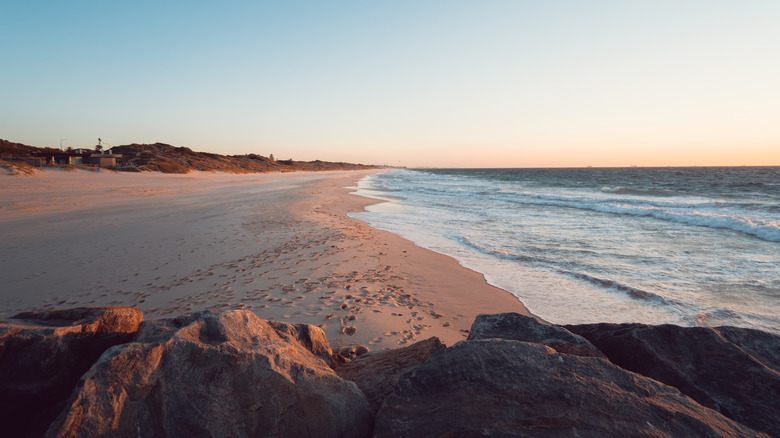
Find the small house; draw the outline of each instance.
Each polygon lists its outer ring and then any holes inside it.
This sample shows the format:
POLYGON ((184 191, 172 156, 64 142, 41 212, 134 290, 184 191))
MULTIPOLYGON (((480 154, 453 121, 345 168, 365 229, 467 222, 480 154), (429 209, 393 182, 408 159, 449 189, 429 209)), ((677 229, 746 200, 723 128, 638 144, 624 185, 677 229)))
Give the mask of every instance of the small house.
POLYGON ((67 154, 63 154, 61 155, 53 155, 49 157, 49 164, 72 165, 83 165, 83 157, 75 155, 67 154))
POLYGON ((40 158, 44 164, 49 165, 83 165, 85 156, 77 155, 71 152, 53 153, 34 153, 33 156, 40 158))
POLYGON ((106 154, 94 153, 90 155, 90 164, 95 165, 99 167, 116 167, 117 163, 117 158, 121 158, 123 156, 120 154, 106 154))

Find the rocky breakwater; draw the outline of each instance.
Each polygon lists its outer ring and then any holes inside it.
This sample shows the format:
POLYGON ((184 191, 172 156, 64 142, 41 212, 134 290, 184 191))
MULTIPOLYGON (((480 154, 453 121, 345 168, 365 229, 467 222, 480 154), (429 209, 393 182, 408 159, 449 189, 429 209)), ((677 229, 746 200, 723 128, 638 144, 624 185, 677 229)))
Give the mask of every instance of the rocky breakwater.
MULTIPOLYGON (((221 314, 200 313, 173 319, 145 322, 124 332, 132 338, 103 348, 103 352, 67 373, 81 375, 62 384, 69 396, 48 410, 48 418, 38 415, 47 402, 42 396, 15 411, 20 426, 12 436, 334 436, 421 437, 448 436, 724 436, 775 436, 780 413, 775 400, 742 398, 724 409, 713 388, 699 390, 710 395, 702 401, 688 394, 687 382, 705 380, 733 378, 746 363, 734 353, 720 351, 732 347, 715 343, 695 350, 701 362, 735 360, 731 377, 716 373, 676 380, 642 375, 619 366, 621 359, 589 328, 551 326, 517 314, 481 315, 475 321, 468 339, 448 348, 434 338, 399 349, 345 357, 344 353, 333 353, 321 330, 315 326, 264 321, 249 311, 234 311, 221 314), (763 423, 733 413, 743 411, 759 411, 763 423)), ((16 386, 15 398, 40 386, 29 375, 48 375, 54 371, 25 354, 26 348, 55 351, 58 347, 39 338, 24 349, 7 348, 33 336, 6 329, 0 338, 0 367, 6 388, 16 386)), ((717 332, 770 370, 770 374, 747 373, 739 385, 749 389, 763 384, 769 389, 755 393, 769 396, 774 389, 780 340, 776 336, 729 328, 717 332), (761 379, 751 387, 746 381, 761 379)), ((27 318, 2 321, 4 327, 24 320, 29 330, 50 330, 56 324, 74 332, 93 325, 92 320, 119 310, 109 308, 64 310, 89 317, 51 320, 38 328, 27 318)), ((623 356, 646 353, 626 342, 623 356)), ((669 343, 669 337, 646 337, 645 343, 669 343)), ((602 330, 604 338, 620 338, 602 330)), ((131 315, 135 309, 121 309, 131 315)), ((686 337, 685 328, 677 336, 686 337)))
MULTIPOLYGON (((370 435, 373 418, 366 398, 354 383, 339 378, 328 365, 332 352, 322 330, 314 326, 264 321, 249 311, 233 311, 218 315, 205 312, 178 318, 136 324, 130 337, 98 354, 82 359, 91 361, 84 369, 80 360, 61 359, 58 365, 70 374, 79 373, 65 391, 66 402, 59 405, 59 411, 42 424, 37 413, 47 403, 43 394, 15 412, 20 424, 10 436, 88 437, 97 436, 195 436, 360 437, 370 435), (73 360, 79 365, 70 369, 73 360)), ((21 397, 25 387, 37 395, 37 380, 27 385, 28 375, 55 375, 55 367, 27 353, 27 349, 40 350, 42 358, 48 352, 61 352, 64 358, 81 356, 82 348, 62 348, 56 340, 48 341, 43 334, 53 329, 47 326, 37 328, 39 335, 7 328, 1 341, 0 367, 6 386, 21 387, 13 394, 2 392, 9 406, 13 401, 10 396, 21 397), (39 338, 38 344, 31 340, 22 348, 12 348, 29 338, 39 338)), ((61 325, 53 331, 80 332, 118 310, 109 308, 67 310, 87 316, 86 320, 48 319, 48 323, 61 325)), ((13 318, 3 322, 7 327, 19 320, 13 318)))
POLYGON ((724 327, 682 327, 671 325, 621 324, 588 324, 564 326, 569 330, 589 340, 615 365, 674 387, 701 404, 752 428, 780 437, 780 338, 771 334, 746 328, 724 327))
MULTIPOLYGON (((391 394, 386 397, 376 417, 375 437, 455 436, 557 436, 602 437, 606 436, 665 437, 692 436, 723 437, 741 436, 746 437, 767 436, 696 402, 675 388, 652 379, 626 370, 610 362, 591 342, 560 327, 546 325, 518 314, 479 315, 473 326, 469 339, 433 353, 417 367, 403 374, 391 394)), ((775 339, 774 349, 780 348, 780 340, 775 339)), ((780 412, 774 411, 773 418, 777 421, 780 412)))

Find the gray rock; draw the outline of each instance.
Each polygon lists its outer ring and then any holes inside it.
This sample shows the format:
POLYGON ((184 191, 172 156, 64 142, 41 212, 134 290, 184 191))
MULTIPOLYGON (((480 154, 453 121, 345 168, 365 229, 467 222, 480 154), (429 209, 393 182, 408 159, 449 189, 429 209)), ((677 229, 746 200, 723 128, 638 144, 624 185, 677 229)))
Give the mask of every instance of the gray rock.
POLYGON ((473 340, 497 338, 508 340, 515 340, 546 345, 561 353, 570 354, 587 357, 605 357, 602 353, 586 339, 559 326, 543 324, 533 318, 516 313, 504 313, 500 314, 482 314, 478 315, 471 327, 468 340, 473 340))
POLYGON ((678 436, 763 436, 695 402, 675 389, 650 379, 621 369, 604 359, 561 354, 544 345, 495 339, 460 342, 453 347, 435 352, 417 368, 402 375, 394 391, 385 401, 377 415, 374 430, 376 437, 494 436, 584 437, 626 436, 641 437, 678 436))
POLYGON ((378 411, 385 398, 392 392, 402 373, 415 368, 431 354, 446 347, 435 336, 426 340, 418 342, 410 346, 362 356, 338 366, 335 371, 339 376, 347 380, 354 381, 367 397, 374 413, 378 411))
POLYGON ((721 326, 714 329, 724 340, 737 346, 759 362, 776 371, 780 371, 780 338, 776 335, 757 330, 727 326, 721 326))
POLYGON ((341 379, 325 363, 289 335, 248 311, 234 311, 215 316, 206 312, 183 318, 146 324, 137 341, 109 349, 85 375, 68 403, 66 411, 52 423, 47 436, 83 437, 100 435, 121 436, 241 436, 296 437, 366 436, 371 432, 372 415, 367 401, 355 384, 341 379))
POLYGON ((82 308, 62 310, 25 312, 8 319, 0 320, 0 422, 3 436, 40 436, 49 424, 59 413, 79 379, 92 365, 106 349, 114 345, 132 341, 143 318, 140 310, 124 307, 82 308))
POLYGON ((590 340, 616 365, 675 387, 698 402, 756 430, 767 432, 780 437, 780 370, 778 366, 780 354, 780 337, 752 329, 729 327, 681 327, 673 325, 615 324, 589 324, 565 326, 590 340))

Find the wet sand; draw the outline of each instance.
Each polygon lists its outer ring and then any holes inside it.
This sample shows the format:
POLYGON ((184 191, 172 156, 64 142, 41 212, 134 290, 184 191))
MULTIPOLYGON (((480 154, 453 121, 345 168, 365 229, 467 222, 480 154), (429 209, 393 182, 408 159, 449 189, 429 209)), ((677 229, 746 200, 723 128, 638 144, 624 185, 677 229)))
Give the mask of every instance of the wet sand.
POLYGON ((250 309, 263 319, 314 324, 322 327, 333 346, 364 345, 375 351, 400 346, 436 335, 449 346, 465 338, 475 316, 480 313, 528 312, 514 296, 486 284, 482 276, 461 266, 453 259, 421 248, 395 235, 371 227, 346 215, 377 201, 350 194, 357 181, 370 171, 238 175, 201 172, 179 175, 47 170, 31 176, 0 176, 0 274, 2 278, 0 318, 28 310, 84 306, 127 305, 142 309, 146 319, 166 318, 202 310, 250 309))

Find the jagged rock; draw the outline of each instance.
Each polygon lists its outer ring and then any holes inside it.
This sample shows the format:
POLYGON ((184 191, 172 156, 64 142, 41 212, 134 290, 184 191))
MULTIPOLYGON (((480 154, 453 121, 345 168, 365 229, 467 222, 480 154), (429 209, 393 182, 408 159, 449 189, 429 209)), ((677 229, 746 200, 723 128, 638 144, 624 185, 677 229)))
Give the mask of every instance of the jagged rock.
POLYGON ((125 307, 109 307, 105 308, 79 308, 64 310, 25 312, 4 320, 0 320, 0 422, 3 436, 40 436, 60 411, 79 379, 109 346, 132 341, 143 318, 142 313, 136 309, 125 307))
POLYGON ((560 353, 570 354, 587 357, 605 357, 602 353, 586 339, 559 326, 542 324, 535 319, 516 313, 504 313, 500 314, 481 314, 477 316, 470 330, 467 340, 472 340, 496 338, 508 340, 516 340, 547 345, 560 353))
POLYGON ((47 436, 91 436, 100 435, 123 436, 268 436, 272 437, 347 436, 367 436, 371 430, 372 417, 368 403, 355 384, 341 379, 319 358, 306 349, 294 338, 248 311, 233 311, 216 316, 206 312, 183 318, 145 324, 136 342, 110 348, 85 375, 67 405, 67 410, 52 423, 47 436))
POLYGON ((392 392, 401 374, 416 367, 435 351, 445 348, 438 338, 434 337, 418 342, 410 346, 378 353, 365 355, 337 367, 336 372, 339 376, 347 380, 354 381, 367 397, 374 413, 378 411, 386 396, 392 392))
POLYGON ((483 436, 580 436, 585 437, 622 436, 648 437, 669 436, 763 436, 712 410, 703 407, 673 388, 622 369, 601 358, 585 357, 557 353, 550 347, 518 341, 490 339, 459 342, 453 347, 435 352, 417 368, 402 375, 394 391, 385 401, 377 415, 374 430, 376 437, 483 436))
POLYGON ((754 429, 780 437, 780 358, 780 337, 753 329, 728 327, 682 327, 671 325, 617 324, 587 324, 566 326, 570 330, 590 340, 616 365, 673 386, 700 403, 754 429))
POLYGON ((277 332, 287 334, 293 338, 305 348, 322 359, 329 364, 333 353, 323 330, 319 327, 308 324, 296 324, 284 322, 267 321, 277 332))

